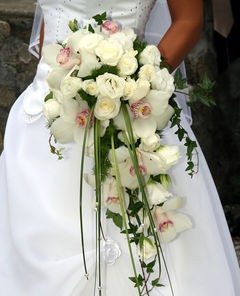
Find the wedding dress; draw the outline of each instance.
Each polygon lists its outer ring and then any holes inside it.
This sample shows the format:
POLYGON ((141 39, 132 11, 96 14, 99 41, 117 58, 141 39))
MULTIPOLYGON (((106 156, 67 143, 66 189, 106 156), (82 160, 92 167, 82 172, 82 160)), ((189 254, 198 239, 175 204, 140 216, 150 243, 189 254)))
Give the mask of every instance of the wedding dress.
MULTIPOLYGON (((41 112, 42 101, 49 90, 45 80, 49 67, 41 59, 33 82, 18 99, 10 112, 5 134, 4 149, 0 159, 0 235, 1 239, 0 250, 0 284, 1 296, 87 296, 94 295, 95 243, 95 215, 92 189, 84 183, 85 202, 84 210, 86 254, 90 277, 88 281, 85 277, 80 244, 78 194, 79 190, 79 172, 81 149, 75 144, 66 145, 64 159, 60 161, 50 153, 48 144, 49 132, 41 112)), ((172 190, 176 195, 185 197, 183 211, 192 217, 195 227, 183 233, 173 241, 163 246, 164 252, 174 291, 176 296, 240 296, 240 283, 239 268, 231 239, 217 192, 207 165, 199 147, 200 172, 191 179, 185 172, 185 159, 183 154, 181 161, 171 172, 173 181, 172 190)), ((100 1, 96 0, 40 0, 39 4, 44 16, 45 24, 45 44, 54 43, 58 40, 63 40, 69 32, 67 24, 69 20, 76 18, 84 23, 88 22, 90 17, 100 12, 108 11, 114 19, 126 26, 134 27, 139 35, 143 35, 147 19, 148 39, 152 42, 157 42, 160 37, 156 33, 158 24, 162 33, 168 28, 160 28, 166 12, 160 18, 158 14, 167 7, 165 1, 113 0, 100 1)), ((108 239, 103 250, 104 265, 102 290, 103 296, 138 295, 128 277, 133 275, 125 239, 111 221, 104 221, 104 233, 108 239), (112 250, 113 257, 109 258, 106 251, 108 247, 112 250)), ((172 296, 166 275, 163 274, 164 287, 156 288, 152 291, 152 296, 172 296)), ((173 129, 166 128, 164 132, 164 143, 180 145, 184 151, 183 144, 179 143, 173 129)), ((182 115, 182 124, 189 133, 192 139, 195 139, 187 119, 182 115)), ((92 171, 92 159, 86 159, 86 171, 92 171)))

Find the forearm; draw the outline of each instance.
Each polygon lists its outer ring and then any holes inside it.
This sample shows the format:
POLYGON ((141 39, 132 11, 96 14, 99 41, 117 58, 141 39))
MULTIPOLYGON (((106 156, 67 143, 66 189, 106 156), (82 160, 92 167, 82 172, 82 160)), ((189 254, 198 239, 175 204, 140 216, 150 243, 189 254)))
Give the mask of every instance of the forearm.
POLYGON ((44 22, 43 20, 41 27, 40 34, 39 49, 39 60, 40 60, 42 53, 42 49, 44 38, 44 22))
POLYGON ((170 71, 173 71, 182 61, 190 51, 199 39, 201 33, 203 20, 202 5, 202 0, 168 0, 169 8, 172 20, 172 24, 158 45, 158 47, 167 64, 170 68, 170 71))

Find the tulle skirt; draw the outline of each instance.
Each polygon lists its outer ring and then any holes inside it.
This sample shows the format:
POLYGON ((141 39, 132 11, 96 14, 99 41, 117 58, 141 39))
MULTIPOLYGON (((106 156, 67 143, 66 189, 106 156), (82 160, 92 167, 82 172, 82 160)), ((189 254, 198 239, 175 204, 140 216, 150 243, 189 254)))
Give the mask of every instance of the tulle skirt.
MULTIPOLYGON (((0 286, 2 295, 7 296, 88 296, 93 295, 96 247, 95 242, 95 215, 92 189, 84 183, 84 221, 86 254, 90 277, 88 281, 84 275, 79 226, 79 172, 81 156, 81 148, 74 144, 66 144, 63 161, 50 153, 48 142, 49 134, 44 117, 39 114, 29 120, 26 110, 29 102, 43 96, 43 80, 40 69, 34 83, 18 99, 10 112, 5 135, 4 150, 0 159, 0 235, 1 239, 0 256, 0 286)), ((174 291, 176 296, 240 296, 240 279, 239 268, 232 242, 217 192, 208 167, 200 148, 198 149, 200 161, 199 173, 191 179, 185 172, 186 162, 183 143, 179 143, 173 129, 165 128, 163 142, 169 144, 180 145, 183 155, 178 165, 170 172, 173 182, 170 189, 175 195, 184 197, 183 212, 191 216, 194 224, 192 229, 182 233, 173 241, 162 246, 174 291)), ((103 258, 103 277, 102 296, 139 295, 128 278, 133 275, 126 239, 112 223, 103 218, 105 236, 112 242, 112 247, 120 250, 120 256, 111 264, 103 258)), ((163 286, 152 291, 152 296, 171 296, 171 293, 166 274, 163 270, 163 286)), ((195 138, 186 119, 182 118, 183 125, 193 139, 195 138)), ((86 158, 85 163, 86 171, 91 172, 93 164, 91 158, 86 158)))

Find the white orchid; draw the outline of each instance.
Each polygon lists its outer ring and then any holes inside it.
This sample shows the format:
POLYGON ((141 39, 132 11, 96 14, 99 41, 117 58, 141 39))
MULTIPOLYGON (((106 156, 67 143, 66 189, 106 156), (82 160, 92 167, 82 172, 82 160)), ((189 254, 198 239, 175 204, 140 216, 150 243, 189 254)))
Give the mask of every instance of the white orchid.
POLYGON ((70 70, 71 69, 76 65, 80 65, 81 61, 81 58, 79 54, 74 52, 71 47, 67 45, 64 48, 62 45, 58 44, 51 44, 43 47, 42 53, 43 55, 44 61, 53 68, 61 68, 70 70))
MULTIPOLYGON (((129 152, 127 148, 123 146, 121 146, 115 150, 116 157, 119 170, 120 183, 122 187, 126 187, 130 189, 135 189, 140 186, 139 185, 138 180, 129 152)), ((138 159, 139 169, 140 172, 142 177, 143 177, 146 183, 149 178, 150 176, 148 173, 147 168, 146 168, 141 160, 141 155, 138 155, 138 159)), ((112 164, 113 164, 112 151, 110 150, 109 154, 109 158, 112 164)), ((111 174, 115 176, 115 172, 112 168, 111 174)))
MULTIPOLYGON (((78 100, 71 99, 64 101, 61 106, 60 117, 55 120, 51 126, 51 132, 55 138, 59 143, 65 143, 68 138, 67 134, 71 135, 72 140, 74 139, 77 143, 82 144, 84 136, 85 129, 90 111, 88 106, 86 102, 80 99, 78 100)), ((89 130, 87 146, 93 145, 93 129, 92 126, 89 130)))
POLYGON ((187 215, 174 211, 170 210, 162 214, 161 207, 157 207, 154 213, 157 226, 159 233, 160 241, 165 242, 167 242, 173 240, 177 235, 179 233, 192 228, 192 223, 190 219, 187 215))

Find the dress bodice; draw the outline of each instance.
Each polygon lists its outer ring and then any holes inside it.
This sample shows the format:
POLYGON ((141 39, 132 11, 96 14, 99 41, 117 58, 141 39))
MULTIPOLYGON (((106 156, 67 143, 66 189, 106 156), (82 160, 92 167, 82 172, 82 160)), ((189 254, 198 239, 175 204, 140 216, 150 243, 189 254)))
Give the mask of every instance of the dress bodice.
POLYGON ((43 12, 45 25, 45 43, 52 43, 58 40, 63 40, 70 32, 67 23, 75 18, 84 24, 90 23, 92 16, 106 11, 114 20, 120 22, 122 25, 134 28, 138 35, 143 36, 146 24, 150 13, 156 0, 114 0, 72 0, 39 0, 39 5, 40 3, 43 12))

